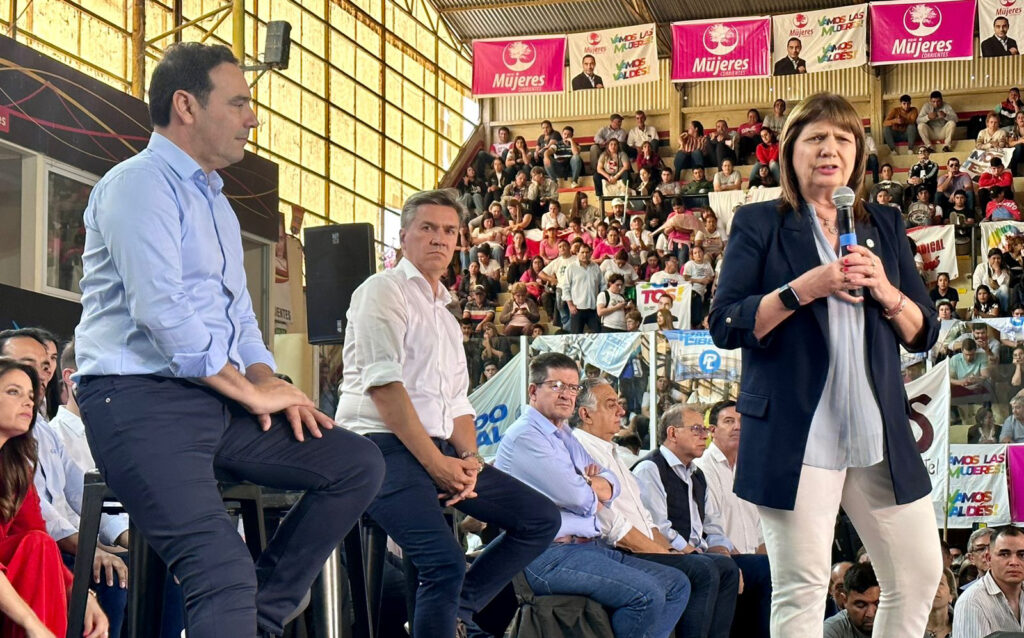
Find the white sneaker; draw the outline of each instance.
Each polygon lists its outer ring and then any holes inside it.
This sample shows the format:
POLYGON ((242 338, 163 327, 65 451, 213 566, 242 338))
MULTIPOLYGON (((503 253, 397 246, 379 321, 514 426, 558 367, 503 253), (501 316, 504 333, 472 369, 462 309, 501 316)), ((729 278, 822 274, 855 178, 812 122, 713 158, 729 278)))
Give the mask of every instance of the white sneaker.
POLYGON ((579 184, 577 181, 572 181, 570 185, 571 188, 578 188, 579 184))

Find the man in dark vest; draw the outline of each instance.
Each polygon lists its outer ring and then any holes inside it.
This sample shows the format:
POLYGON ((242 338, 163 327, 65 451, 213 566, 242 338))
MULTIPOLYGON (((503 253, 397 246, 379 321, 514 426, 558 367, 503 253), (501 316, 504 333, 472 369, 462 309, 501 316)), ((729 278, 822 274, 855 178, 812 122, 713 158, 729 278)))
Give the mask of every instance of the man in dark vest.
POLYGON ((659 449, 642 458, 632 470, 640 484, 643 503, 651 514, 655 524, 675 550, 685 553, 702 553, 723 566, 734 561, 741 571, 741 594, 737 603, 733 631, 734 635, 768 637, 771 593, 770 573, 767 556, 739 554, 723 530, 714 501, 707 499, 707 482, 701 470, 693 463, 705 450, 710 429, 705 427, 703 414, 688 405, 675 405, 659 417, 658 428, 659 449))

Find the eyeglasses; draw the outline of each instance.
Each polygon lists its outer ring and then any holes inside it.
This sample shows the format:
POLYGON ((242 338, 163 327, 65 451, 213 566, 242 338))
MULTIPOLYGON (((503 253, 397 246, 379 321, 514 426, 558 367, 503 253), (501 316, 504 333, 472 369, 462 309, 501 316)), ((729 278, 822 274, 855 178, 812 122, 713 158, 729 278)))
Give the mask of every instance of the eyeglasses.
POLYGON ((706 427, 702 425, 693 425, 689 426, 681 425, 676 426, 669 426, 680 429, 686 429, 697 436, 706 436, 714 432, 714 427, 706 427))
POLYGON ((981 553, 987 551, 989 548, 989 544, 976 544, 970 551, 970 553, 981 553))
POLYGON ((545 385, 560 395, 563 391, 573 395, 578 394, 582 389, 581 385, 568 384, 557 380, 549 380, 541 383, 538 385, 545 385))

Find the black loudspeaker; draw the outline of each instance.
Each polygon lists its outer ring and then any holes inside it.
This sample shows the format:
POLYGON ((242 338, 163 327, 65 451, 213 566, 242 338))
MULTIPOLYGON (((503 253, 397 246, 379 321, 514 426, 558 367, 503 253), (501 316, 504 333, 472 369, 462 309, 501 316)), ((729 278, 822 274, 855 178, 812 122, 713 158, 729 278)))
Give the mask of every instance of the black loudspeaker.
POLYGON ((308 339, 311 344, 343 343, 346 323, 346 316, 353 292, 364 281, 376 271, 373 226, 367 223, 353 223, 310 228, 304 230, 304 246, 306 281, 306 300, 308 339))
POLYGON ((291 24, 286 21, 269 21, 266 26, 266 36, 264 48, 264 58, 263 63, 275 69, 287 69, 290 55, 290 49, 291 41, 290 36, 291 24))

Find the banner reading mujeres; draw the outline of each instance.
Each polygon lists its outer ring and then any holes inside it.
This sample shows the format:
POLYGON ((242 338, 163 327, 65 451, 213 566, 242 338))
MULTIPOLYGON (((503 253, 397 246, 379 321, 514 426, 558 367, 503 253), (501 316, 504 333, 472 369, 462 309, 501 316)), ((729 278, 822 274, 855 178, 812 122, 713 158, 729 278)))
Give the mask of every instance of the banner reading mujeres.
POLYGON ((676 22, 671 25, 673 42, 672 61, 672 81, 731 79, 745 77, 767 77, 769 69, 768 45, 769 41, 770 17, 749 17, 745 18, 676 22))
POLYGON ((975 8, 975 0, 941 0, 929 2, 918 1, 870 3, 870 20, 871 50, 870 65, 885 64, 968 59, 973 59, 973 39, 975 8))
POLYGON ((506 95, 555 93, 563 91, 564 77, 563 73, 566 39, 564 35, 479 40, 473 40, 473 97, 482 97, 506 95))

